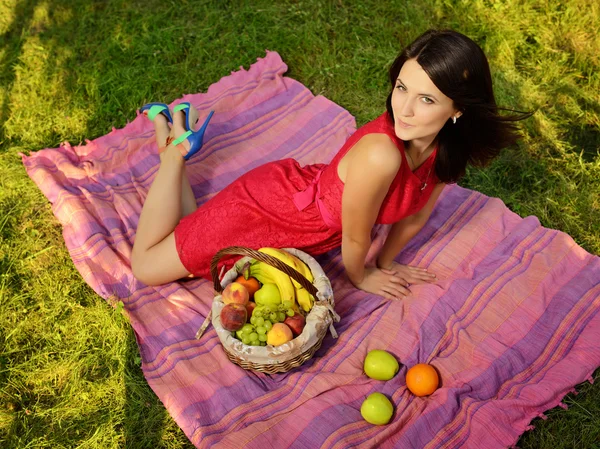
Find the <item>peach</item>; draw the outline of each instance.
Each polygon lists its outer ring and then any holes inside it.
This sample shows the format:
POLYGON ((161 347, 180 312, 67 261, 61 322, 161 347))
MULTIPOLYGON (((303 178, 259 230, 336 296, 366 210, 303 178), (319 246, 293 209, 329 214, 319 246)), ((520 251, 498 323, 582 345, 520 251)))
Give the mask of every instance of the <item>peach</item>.
POLYGON ((299 313, 295 313, 292 317, 287 317, 284 322, 292 331, 293 335, 296 336, 300 335, 302 332, 306 322, 305 317, 299 313))
POLYGON ((245 305, 233 303, 225 305, 221 311, 220 316, 221 323, 224 329, 232 332, 241 329, 246 322, 247 318, 247 311, 245 305))
POLYGON ((281 345, 293 339, 293 335, 291 330, 286 324, 282 323, 275 323, 272 327, 267 334, 267 345, 277 346, 281 345))
POLYGON ((248 314, 247 319, 249 320, 252 316, 253 312, 256 307, 256 303, 252 301, 250 301, 246 304, 247 314, 248 314))
POLYGON ((226 286, 222 294, 222 301, 226 304, 233 304, 233 303, 245 305, 249 302, 249 295, 248 291, 245 286, 241 284, 236 282, 232 282, 226 286))

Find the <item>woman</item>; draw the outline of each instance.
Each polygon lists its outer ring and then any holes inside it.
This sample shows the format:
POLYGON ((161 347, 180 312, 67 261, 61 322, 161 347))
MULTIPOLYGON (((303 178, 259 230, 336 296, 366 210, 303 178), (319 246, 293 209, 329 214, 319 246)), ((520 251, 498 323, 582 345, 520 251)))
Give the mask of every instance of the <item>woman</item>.
POLYGON ((154 122, 157 141, 161 149, 161 164, 142 210, 132 255, 132 272, 141 281, 154 286, 191 275, 209 277, 210 258, 221 248, 234 245, 252 247, 296 247, 315 256, 340 246, 347 276, 357 288, 394 300, 411 294, 408 285, 435 281, 435 275, 422 268, 401 265, 393 261, 407 243, 426 223, 445 184, 455 182, 464 175, 467 163, 483 165, 496 156, 501 149, 515 142, 518 136, 513 122, 532 115, 500 116, 495 102, 488 62, 481 48, 469 38, 457 32, 429 30, 404 49, 390 69, 391 89, 383 115, 362 127, 348 140, 329 164, 317 164, 301 167, 293 158, 262 165, 245 174, 198 209, 184 167, 185 160, 200 149, 208 118, 199 132, 191 133, 190 126, 197 118, 197 112, 186 103, 175 108, 173 119, 166 105, 155 104, 142 108, 154 122), (392 224, 389 235, 377 258, 377 266, 364 266, 375 223, 392 224), (174 124, 169 132, 168 121, 174 124))

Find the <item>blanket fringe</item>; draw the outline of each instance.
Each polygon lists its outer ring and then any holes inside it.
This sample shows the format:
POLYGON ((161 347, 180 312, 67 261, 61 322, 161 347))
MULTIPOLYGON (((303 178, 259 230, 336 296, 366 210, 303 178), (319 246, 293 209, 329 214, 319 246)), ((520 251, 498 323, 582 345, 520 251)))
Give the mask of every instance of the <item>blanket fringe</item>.
POLYGON ((571 388, 569 391, 569 393, 574 395, 578 395, 580 393, 575 389, 577 388, 571 388))

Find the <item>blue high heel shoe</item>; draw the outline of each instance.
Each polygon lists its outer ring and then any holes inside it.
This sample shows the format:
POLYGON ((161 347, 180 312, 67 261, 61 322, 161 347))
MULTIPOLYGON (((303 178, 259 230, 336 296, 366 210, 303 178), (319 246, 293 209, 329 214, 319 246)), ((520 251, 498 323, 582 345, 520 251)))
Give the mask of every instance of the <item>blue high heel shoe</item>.
POLYGON ((189 102, 182 102, 174 107, 173 110, 174 115, 177 112, 181 111, 184 113, 185 119, 184 123, 186 131, 193 131, 193 127, 195 124, 190 123, 191 118, 190 115, 190 108, 191 106, 189 102))
POLYGON ((209 122, 215 111, 211 111, 201 127, 198 131, 193 131, 191 122, 189 124, 190 118, 189 109, 190 107, 189 103, 181 103, 174 108, 174 112, 180 111, 180 110, 184 112, 186 118, 185 123, 186 132, 172 142, 175 146, 187 139, 190 144, 190 148, 187 154, 184 155, 184 159, 187 161, 201 149, 203 145, 203 137, 209 122))
POLYGON ((148 103, 140 108, 140 112, 145 114, 151 121, 159 114, 163 114, 165 116, 169 123, 173 124, 173 120, 169 110, 169 108, 166 104, 162 103, 148 103))

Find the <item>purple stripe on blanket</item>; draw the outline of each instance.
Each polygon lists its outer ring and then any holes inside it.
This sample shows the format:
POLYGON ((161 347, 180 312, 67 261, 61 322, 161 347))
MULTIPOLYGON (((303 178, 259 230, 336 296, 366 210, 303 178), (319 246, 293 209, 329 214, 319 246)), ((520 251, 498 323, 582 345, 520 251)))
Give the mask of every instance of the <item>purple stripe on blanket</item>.
MULTIPOLYGON (((552 336, 582 295, 593 287, 598 284, 598 280, 590 282, 578 277, 564 286, 558 294, 553 297, 545 312, 523 339, 508 349, 495 360, 491 364, 484 372, 469 382, 468 386, 450 387, 449 397, 456 395, 456 398, 448 402, 430 414, 424 416, 413 425, 402 439, 401 444, 411 444, 422 447, 453 418, 456 412, 456 404, 461 402, 464 396, 476 399, 479 403, 469 414, 474 415, 478 408, 493 398, 504 383, 509 381, 529 366, 531 360, 536 360, 546 347, 548 341, 540 336, 552 336), (431 428, 434 422, 436 427, 431 428)), ((573 334, 571 348, 579 337, 586 324, 597 314, 597 310, 583 322, 581 327, 573 334)), ((467 433, 454 447, 460 447, 468 437, 467 433)))
MULTIPOLYGON (((355 289, 346 278, 339 248, 316 257, 331 280, 341 321, 336 326, 340 339, 327 337, 313 358, 290 372, 271 376, 245 371, 229 362, 212 327, 199 342, 193 337, 209 310, 213 295, 210 281, 190 280, 148 288, 133 278, 128 264, 139 213, 159 163, 152 125, 142 116, 125 126, 82 146, 43 150, 23 159, 28 173, 53 204, 53 211, 64 228, 64 239, 75 265, 91 288, 107 299, 123 301, 139 345, 145 378, 193 444, 200 448, 395 447, 495 448, 513 445, 533 417, 556 405, 573 386, 589 377, 600 362, 600 259, 585 252, 563 233, 542 228, 534 217, 523 219, 509 211, 501 201, 454 185, 445 188, 427 224, 395 260, 428 268, 438 275, 435 283, 411 286, 413 295, 401 301, 387 301, 355 289), (442 386, 429 398, 416 398, 405 389, 405 371, 416 362, 431 362, 441 374, 442 386), (365 355, 372 349, 387 349, 403 363, 400 373, 386 383, 368 379, 361 370, 365 355), (360 406, 367 395, 377 390, 387 395, 397 408, 393 420, 385 427, 371 426, 360 417, 360 406)), ((329 161, 354 128, 351 115, 324 97, 314 97, 306 87, 282 75, 287 68, 277 53, 270 52, 247 70, 235 72, 211 86, 206 94, 187 95, 180 99, 196 105, 204 117, 210 108, 219 110, 208 129, 203 152, 186 167, 198 202, 203 203, 238 176, 263 163, 292 156, 302 164, 329 161)), ((388 226, 374 228, 372 255, 383 245, 388 226)))

